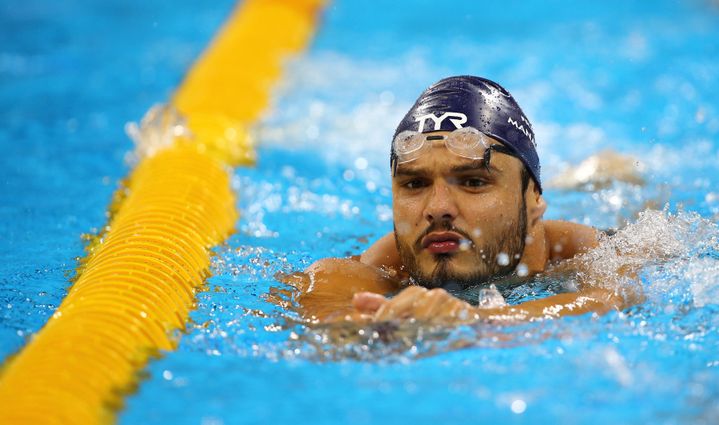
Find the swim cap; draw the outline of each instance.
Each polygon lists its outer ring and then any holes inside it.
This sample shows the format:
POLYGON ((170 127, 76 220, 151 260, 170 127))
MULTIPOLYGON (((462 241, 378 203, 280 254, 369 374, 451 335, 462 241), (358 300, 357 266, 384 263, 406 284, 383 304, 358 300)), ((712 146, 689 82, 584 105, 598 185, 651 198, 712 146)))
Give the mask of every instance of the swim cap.
MULTIPOLYGON (((472 127, 500 141, 516 154, 523 163, 541 192, 540 167, 533 130, 530 123, 510 93, 498 84, 488 79, 472 76, 456 76, 442 79, 424 91, 397 127, 393 138, 403 131, 415 131, 421 133, 443 130, 450 131, 467 127, 472 127)), ((397 156, 392 145, 391 162, 395 163, 397 156)))

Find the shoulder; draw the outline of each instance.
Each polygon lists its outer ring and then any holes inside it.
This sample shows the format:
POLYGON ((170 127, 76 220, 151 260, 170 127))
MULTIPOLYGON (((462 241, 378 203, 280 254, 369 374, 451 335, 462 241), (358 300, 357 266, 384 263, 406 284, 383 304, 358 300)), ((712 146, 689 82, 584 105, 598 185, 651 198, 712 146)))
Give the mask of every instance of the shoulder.
POLYGON ((576 255, 587 251, 597 246, 599 232, 595 228, 581 224, 564 221, 554 220, 546 220, 544 223, 545 237, 550 253, 549 257, 551 261, 557 261, 574 257, 576 255))
POLYGON ((396 277, 384 269, 361 262, 357 256, 348 258, 327 258, 319 260, 306 269, 304 274, 308 279, 307 292, 319 292, 328 291, 333 293, 344 290, 350 295, 356 292, 367 291, 379 293, 385 293, 397 289, 400 284, 396 277))
POLYGON ((396 270, 400 269, 402 264, 396 244, 394 232, 389 232, 380 238, 367 249, 359 258, 362 263, 376 267, 387 268, 396 270))

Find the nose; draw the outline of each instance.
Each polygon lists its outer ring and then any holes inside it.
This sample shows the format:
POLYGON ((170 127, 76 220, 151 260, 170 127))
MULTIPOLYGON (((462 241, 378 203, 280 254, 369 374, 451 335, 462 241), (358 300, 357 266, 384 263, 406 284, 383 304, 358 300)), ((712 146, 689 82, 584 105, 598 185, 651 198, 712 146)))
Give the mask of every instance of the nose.
POLYGON ((439 180, 434 182, 425 206, 424 213, 424 218, 430 222, 433 222, 439 220, 447 220, 452 221, 457 217, 458 213, 457 205, 448 185, 446 182, 439 180))

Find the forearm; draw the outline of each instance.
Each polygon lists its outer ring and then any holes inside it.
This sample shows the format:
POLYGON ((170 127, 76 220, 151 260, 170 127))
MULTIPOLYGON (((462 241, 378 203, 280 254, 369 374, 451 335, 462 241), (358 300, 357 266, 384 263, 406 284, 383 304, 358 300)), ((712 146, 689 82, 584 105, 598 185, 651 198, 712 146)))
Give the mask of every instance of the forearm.
POLYGON ((352 259, 343 259, 329 258, 318 261, 311 266, 303 273, 297 273, 290 276, 284 281, 296 289, 295 301, 297 310, 305 319, 323 322, 342 319, 348 315, 353 316, 355 311, 352 305, 353 294, 366 291, 382 294, 390 293, 399 289, 399 282, 386 274, 380 269, 352 259))
POLYGON ((480 318, 494 322, 517 322, 537 320, 590 313, 604 314, 613 310, 620 310, 626 307, 626 303, 624 299, 613 291, 601 288, 589 288, 578 292, 559 294, 542 299, 530 301, 514 306, 508 306, 488 309, 478 308, 475 311, 480 318))

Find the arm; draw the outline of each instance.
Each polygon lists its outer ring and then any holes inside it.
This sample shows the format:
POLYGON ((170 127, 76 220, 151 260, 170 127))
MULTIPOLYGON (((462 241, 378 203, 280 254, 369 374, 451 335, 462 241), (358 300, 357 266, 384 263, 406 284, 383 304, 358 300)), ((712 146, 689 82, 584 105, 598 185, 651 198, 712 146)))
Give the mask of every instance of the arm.
POLYGON ((397 272, 401 264, 395 243, 394 232, 389 232, 374 243, 362 255, 345 259, 335 258, 327 258, 316 261, 302 273, 295 273, 281 277, 282 281, 296 289, 296 300, 299 314, 310 320, 324 322, 347 319, 352 320, 365 320, 364 315, 353 308, 352 301, 354 294, 361 293, 387 294, 398 291, 401 287, 397 272))
POLYGON ((317 261, 303 273, 296 273, 285 277, 284 282, 294 287, 298 294, 296 299, 299 313, 304 317, 313 321, 328 322, 338 320, 361 320, 363 313, 359 313, 353 308, 352 299, 355 294, 362 292, 368 293, 387 294, 399 290, 400 282, 382 269, 360 262, 355 259, 346 259, 328 258, 317 261))
POLYGON ((624 309, 624 300, 613 292, 602 288, 590 288, 574 293, 564 293, 538 300, 529 301, 515 306, 505 306, 493 308, 478 308, 458 299, 441 289, 428 290, 417 285, 406 289, 390 300, 380 295, 371 293, 359 293, 354 296, 353 304, 358 312, 376 322, 393 320, 414 319, 439 324, 457 324, 470 323, 480 320, 502 323, 513 323, 554 318, 571 315, 579 315, 591 312, 602 314, 612 310, 624 309))

